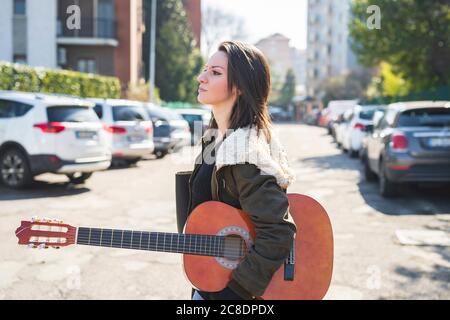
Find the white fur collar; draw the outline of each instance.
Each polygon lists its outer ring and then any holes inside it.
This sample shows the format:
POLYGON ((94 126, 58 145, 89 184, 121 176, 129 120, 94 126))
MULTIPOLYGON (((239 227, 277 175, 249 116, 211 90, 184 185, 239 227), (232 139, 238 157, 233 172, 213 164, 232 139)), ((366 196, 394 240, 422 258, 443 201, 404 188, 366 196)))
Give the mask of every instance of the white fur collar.
POLYGON ((269 174, 274 176, 281 187, 286 188, 295 180, 295 176, 289 167, 286 153, 280 143, 274 132, 271 132, 271 142, 268 143, 263 132, 258 133, 256 128, 247 127, 238 129, 229 134, 219 147, 216 154, 216 166, 217 170, 224 166, 242 163, 248 163, 256 165, 260 169, 262 174, 269 174))

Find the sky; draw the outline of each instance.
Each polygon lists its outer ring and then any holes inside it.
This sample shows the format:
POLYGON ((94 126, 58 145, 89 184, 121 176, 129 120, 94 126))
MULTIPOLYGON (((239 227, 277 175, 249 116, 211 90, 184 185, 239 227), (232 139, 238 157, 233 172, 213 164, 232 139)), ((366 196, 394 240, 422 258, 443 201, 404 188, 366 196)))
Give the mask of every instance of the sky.
POLYGON ((245 22, 245 30, 249 37, 249 42, 254 43, 263 38, 276 33, 280 33, 291 39, 290 45, 302 49, 306 49, 306 32, 307 10, 307 0, 202 0, 202 7, 209 6, 221 8, 224 11, 242 17, 245 22))

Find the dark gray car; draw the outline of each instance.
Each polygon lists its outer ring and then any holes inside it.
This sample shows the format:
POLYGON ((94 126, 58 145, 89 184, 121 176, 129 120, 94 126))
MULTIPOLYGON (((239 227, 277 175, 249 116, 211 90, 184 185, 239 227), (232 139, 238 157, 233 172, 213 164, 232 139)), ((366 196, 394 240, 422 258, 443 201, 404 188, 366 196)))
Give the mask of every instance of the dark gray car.
POLYGON ((424 182, 450 182, 450 102, 446 101, 437 102, 427 101, 397 103, 389 105, 385 115, 376 125, 367 139, 367 161, 365 161, 367 180, 374 180, 378 175, 379 181, 379 188, 381 195, 387 197, 395 195, 401 183, 424 182))

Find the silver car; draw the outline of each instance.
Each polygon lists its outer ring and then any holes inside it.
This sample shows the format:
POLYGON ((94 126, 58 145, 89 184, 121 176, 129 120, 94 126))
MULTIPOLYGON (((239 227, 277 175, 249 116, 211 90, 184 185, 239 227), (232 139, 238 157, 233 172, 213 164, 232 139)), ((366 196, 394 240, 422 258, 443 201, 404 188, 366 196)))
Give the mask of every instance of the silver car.
POLYGON ((103 122, 105 126, 106 131, 110 133, 110 142, 113 160, 122 160, 130 164, 138 162, 143 156, 151 154, 154 150, 153 135, 153 126, 141 102, 117 99, 89 99, 95 103, 94 111, 103 122))

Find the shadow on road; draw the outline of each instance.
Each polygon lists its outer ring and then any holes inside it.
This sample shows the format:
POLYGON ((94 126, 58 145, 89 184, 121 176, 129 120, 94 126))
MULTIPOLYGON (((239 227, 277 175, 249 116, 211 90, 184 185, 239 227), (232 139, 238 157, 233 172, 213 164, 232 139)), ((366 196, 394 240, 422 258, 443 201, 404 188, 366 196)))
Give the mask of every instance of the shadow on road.
POLYGON ((35 180, 29 188, 21 190, 17 190, 5 188, 4 186, 0 185, 0 201, 15 200, 35 199, 42 198, 52 198, 57 197, 78 195, 90 191, 90 189, 82 185, 74 185, 67 182, 50 183, 45 181, 35 180))
MULTIPOLYGON (((432 299, 447 299, 441 294, 447 292, 450 288, 450 268, 438 263, 435 263, 425 270, 419 267, 405 266, 404 265, 395 267, 394 272, 406 279, 407 286, 416 284, 417 282, 425 280, 433 284, 428 286, 432 287, 437 296, 432 299)), ((421 249, 440 255, 443 260, 450 261, 450 248, 441 246, 430 246, 421 249)), ((417 297, 417 293, 410 296, 403 296, 402 299, 413 299, 424 298, 422 297, 417 297)), ((406 295, 408 291, 404 281, 398 286, 402 286, 407 290, 403 291, 406 295)), ((426 293, 429 297, 429 292, 426 293)))
POLYGON ((397 196, 393 198, 384 198, 379 194, 378 187, 378 182, 369 182, 364 179, 363 166, 359 159, 352 159, 346 154, 336 154, 327 156, 313 157, 298 160, 310 167, 319 168, 323 170, 332 169, 346 170, 355 172, 359 172, 360 179, 357 184, 359 190, 367 205, 382 213, 389 215, 415 215, 446 214, 450 213, 450 202, 449 198, 450 192, 450 185, 434 185, 420 186, 412 184, 402 185, 397 196))

